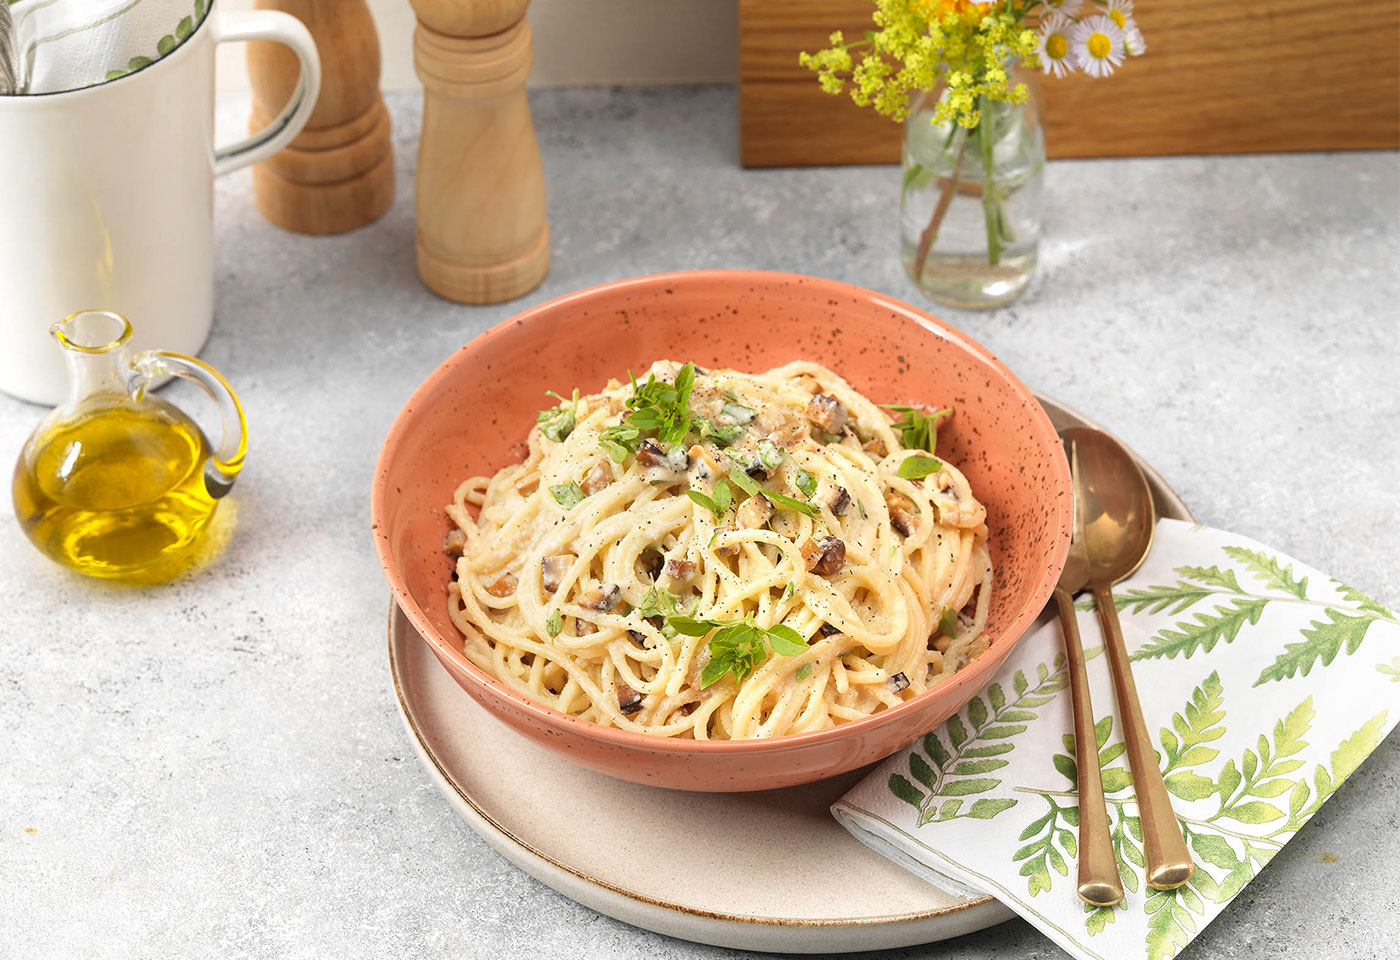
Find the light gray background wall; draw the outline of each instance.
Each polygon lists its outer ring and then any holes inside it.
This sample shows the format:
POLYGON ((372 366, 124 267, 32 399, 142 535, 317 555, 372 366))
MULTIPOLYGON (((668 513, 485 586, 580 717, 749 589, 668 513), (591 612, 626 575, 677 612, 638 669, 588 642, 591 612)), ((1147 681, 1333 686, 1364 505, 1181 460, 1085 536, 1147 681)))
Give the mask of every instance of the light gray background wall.
MULTIPOLYGON (((662 84, 736 80, 737 76, 736 5, 732 0, 533 0, 528 15, 534 37, 535 57, 531 85, 543 87, 662 84)), ((382 63, 381 86, 386 91, 419 89, 411 54, 415 18, 409 0, 368 0, 380 35, 382 63)), ((221 92, 245 91, 248 85, 242 44, 225 44, 220 50, 218 85, 221 92)), ((220 9, 233 10, 252 8, 253 0, 220 0, 220 9)))

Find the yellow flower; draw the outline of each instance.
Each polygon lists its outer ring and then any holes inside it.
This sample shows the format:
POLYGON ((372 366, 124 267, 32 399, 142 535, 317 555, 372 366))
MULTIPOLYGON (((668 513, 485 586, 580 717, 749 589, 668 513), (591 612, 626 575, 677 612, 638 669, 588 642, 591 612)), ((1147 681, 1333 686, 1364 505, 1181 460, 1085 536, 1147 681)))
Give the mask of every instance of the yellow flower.
POLYGON ((1043 72, 1056 77, 1062 77, 1074 71, 1075 63, 1070 50, 1070 33, 1073 23, 1069 18, 1062 14, 1057 13, 1051 15, 1042 22, 1037 39, 1037 51, 1043 72))
POLYGON ((1099 78, 1109 76, 1122 62, 1124 54, 1123 33, 1113 21, 1102 15, 1095 15, 1086 18, 1073 27, 1070 44, 1077 66, 1092 76, 1099 78))

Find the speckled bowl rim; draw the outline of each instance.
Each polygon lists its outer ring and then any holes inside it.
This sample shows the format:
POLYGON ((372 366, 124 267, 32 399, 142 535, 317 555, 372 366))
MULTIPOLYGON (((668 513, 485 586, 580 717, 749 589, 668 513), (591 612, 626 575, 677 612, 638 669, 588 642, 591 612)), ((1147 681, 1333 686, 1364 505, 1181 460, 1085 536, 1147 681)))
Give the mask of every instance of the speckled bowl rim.
MULTIPOLYGON (((389 536, 384 526, 390 489, 388 475, 404 438, 408 418, 460 364, 471 362, 502 335, 563 307, 635 288, 665 289, 699 281, 743 286, 756 282, 830 291, 833 296, 867 300, 958 346, 1004 379, 1040 428, 1040 442, 1059 456, 1051 456, 1047 489, 1068 494, 1072 482, 1055 427, 1031 390, 985 347, 961 331, 904 302, 852 284, 805 275, 763 270, 722 269, 678 271, 621 279, 562 295, 509 317, 458 349, 432 372, 410 396, 392 422, 377 461, 371 491, 371 526, 377 559, 395 597, 406 616, 439 656, 452 662, 457 679, 468 678, 492 698, 506 699, 545 725, 565 728, 584 738, 626 748, 692 755, 779 753, 822 742, 849 738, 896 721, 930 697, 945 697, 970 687, 963 702, 984 686, 1003 657, 981 656, 943 683, 895 707, 835 727, 765 739, 704 741, 663 738, 604 726, 554 710, 511 689, 479 668, 441 635, 413 597, 389 549, 389 536)), ((1072 497, 1048 493, 1058 526, 1052 558, 1031 598, 993 641, 1013 646, 1020 641, 1051 595, 1067 557, 1072 527, 1072 497)))

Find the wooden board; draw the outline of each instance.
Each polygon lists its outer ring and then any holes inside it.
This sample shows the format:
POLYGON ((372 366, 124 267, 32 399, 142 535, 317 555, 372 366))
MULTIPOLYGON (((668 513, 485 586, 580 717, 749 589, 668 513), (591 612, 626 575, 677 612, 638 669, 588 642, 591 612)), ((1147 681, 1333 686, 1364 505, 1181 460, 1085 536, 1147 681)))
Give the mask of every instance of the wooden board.
MULTIPOLYGON (((1222 3, 1217 0, 1136 0, 1136 14, 1149 46, 1146 56, 1127 62, 1114 77, 1101 81, 1082 76, 1044 81, 1048 149, 1051 157, 1079 157, 1400 148, 1400 3, 1395 0, 1272 0, 1266 3, 1222 3)), ((832 29, 857 38, 870 28, 870 0, 739 0, 741 158, 745 166, 898 163, 901 128, 871 111, 820 91, 813 74, 797 65, 798 52, 820 50, 832 29)))

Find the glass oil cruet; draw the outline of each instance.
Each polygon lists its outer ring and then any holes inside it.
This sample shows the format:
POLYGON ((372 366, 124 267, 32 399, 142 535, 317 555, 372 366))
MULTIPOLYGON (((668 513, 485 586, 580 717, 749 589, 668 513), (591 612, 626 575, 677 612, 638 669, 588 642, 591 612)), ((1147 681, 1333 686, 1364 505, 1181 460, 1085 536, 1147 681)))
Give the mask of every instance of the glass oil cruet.
POLYGON ((45 417, 26 442, 16 464, 12 488, 16 517, 27 536, 48 557, 85 575, 135 582, 160 582, 190 567, 221 498, 230 491, 246 453, 246 424, 239 401, 223 377, 205 363, 186 355, 156 350, 127 355, 132 328, 125 318, 112 312, 90 310, 73 314, 50 329, 64 351, 70 382, 68 398, 45 417), (222 419, 222 443, 215 449, 194 421, 179 409, 147 391, 152 381, 170 375, 190 379, 213 398, 222 419))

